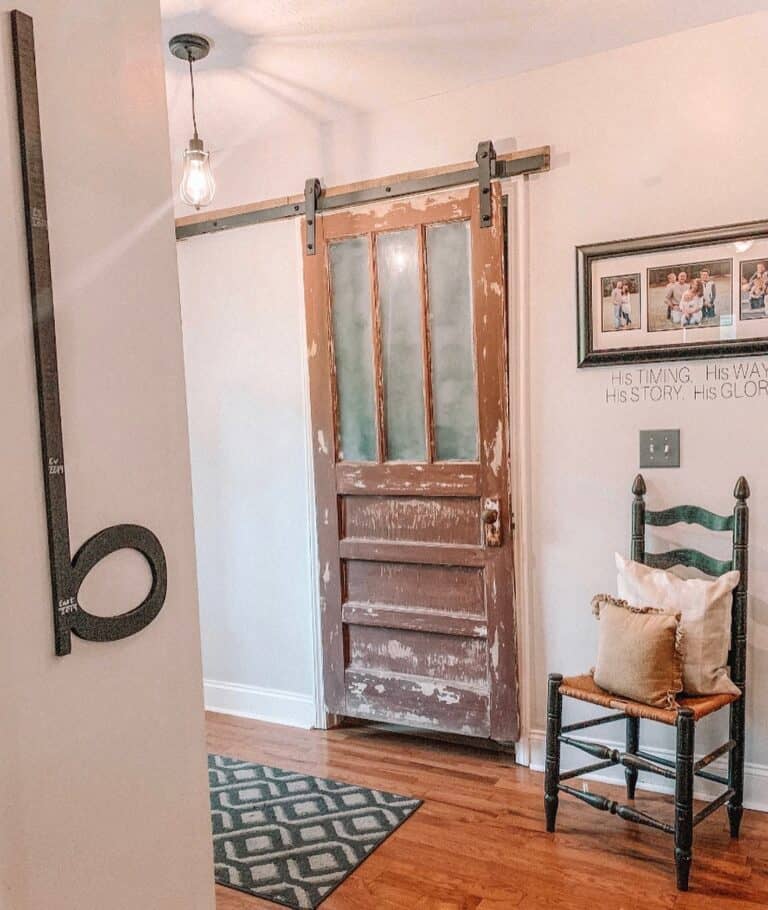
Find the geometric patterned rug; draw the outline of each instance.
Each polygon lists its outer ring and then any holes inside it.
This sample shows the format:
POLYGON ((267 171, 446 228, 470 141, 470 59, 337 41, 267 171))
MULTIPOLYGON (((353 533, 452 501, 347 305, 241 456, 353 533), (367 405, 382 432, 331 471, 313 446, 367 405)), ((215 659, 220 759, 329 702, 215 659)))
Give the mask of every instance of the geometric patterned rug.
POLYGON ((282 770, 218 755, 209 755, 209 780, 214 849, 215 878, 218 883, 299 910, 314 910, 358 865, 422 804, 420 800, 296 772, 282 770))

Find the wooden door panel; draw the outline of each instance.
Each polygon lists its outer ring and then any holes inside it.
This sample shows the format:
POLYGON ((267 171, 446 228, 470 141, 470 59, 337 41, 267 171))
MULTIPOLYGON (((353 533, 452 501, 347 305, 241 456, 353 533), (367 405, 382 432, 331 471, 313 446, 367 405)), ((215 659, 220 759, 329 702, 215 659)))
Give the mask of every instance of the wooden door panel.
POLYGON ((341 529, 342 539, 372 539, 419 543, 440 542, 441 538, 447 537, 457 544, 480 546, 481 542, 481 511, 479 498, 465 498, 358 496, 343 496, 341 500, 341 529))
POLYGON ((395 495, 468 496, 479 495, 481 490, 481 471, 478 463, 440 462, 428 464, 396 463, 372 464, 336 464, 336 481, 339 494, 384 493, 395 495))
POLYGON ((452 566, 484 566, 487 561, 483 547, 467 545, 441 543, 417 545, 407 542, 369 541, 359 540, 341 540, 338 549, 341 559, 354 559, 389 562, 405 562, 452 566))
POLYGON ((413 606, 349 602, 342 606, 342 620, 345 626, 354 625, 364 625, 391 629, 410 630, 466 637, 487 638, 487 624, 484 617, 448 610, 436 610, 413 606))
POLYGON ((501 196, 493 187, 493 226, 481 230, 476 187, 326 215, 317 220, 316 255, 304 259, 316 495, 325 699, 327 710, 336 713, 502 740, 515 739, 517 720, 507 402, 507 365, 501 196), (497 511, 500 537, 488 532, 497 511))
POLYGON ((482 567, 474 567, 431 565, 390 562, 386 563, 360 560, 346 560, 344 566, 344 584, 343 603, 372 604, 395 606, 407 606, 427 611, 437 611, 465 614, 475 617, 485 617, 484 594, 484 583, 482 567))
POLYGON ((358 671, 349 669, 345 674, 345 684, 347 692, 346 709, 349 714, 364 718, 476 737, 487 738, 490 734, 490 702, 488 690, 429 678, 395 674, 388 672, 358 671))
POLYGON ((388 672, 461 683, 481 689, 487 687, 487 641, 483 638, 450 634, 432 635, 419 630, 405 630, 398 627, 370 626, 347 624, 348 669, 356 671, 388 672))

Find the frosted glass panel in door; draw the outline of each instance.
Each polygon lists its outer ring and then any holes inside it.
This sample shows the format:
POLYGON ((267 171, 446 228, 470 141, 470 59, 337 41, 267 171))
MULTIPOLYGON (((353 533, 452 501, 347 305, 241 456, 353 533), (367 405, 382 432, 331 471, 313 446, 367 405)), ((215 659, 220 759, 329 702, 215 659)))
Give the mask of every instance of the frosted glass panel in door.
POLYGON ((377 268, 381 330, 383 379, 387 449, 387 459, 391 461, 427 461, 426 445, 421 314, 421 301, 418 236, 415 229, 382 233, 377 238, 377 268))
POLYGON ((470 227, 467 221, 428 226, 426 239, 432 373, 432 382, 436 459, 441 461, 456 460, 478 460, 476 389, 474 362, 473 321, 471 287, 470 227))
POLYGON ((331 306, 339 417, 339 460, 358 461, 375 461, 377 456, 374 383, 373 376, 372 307, 368 237, 358 237, 333 243, 329 249, 329 259, 331 283, 331 306))

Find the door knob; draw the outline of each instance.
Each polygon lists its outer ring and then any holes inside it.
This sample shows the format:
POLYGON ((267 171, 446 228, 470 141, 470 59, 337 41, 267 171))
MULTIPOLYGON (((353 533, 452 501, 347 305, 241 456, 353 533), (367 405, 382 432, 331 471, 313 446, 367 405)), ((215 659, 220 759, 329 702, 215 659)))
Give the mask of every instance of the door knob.
POLYGON ((488 508, 484 508, 481 513, 481 518, 484 524, 493 524, 497 522, 499 516, 497 509, 488 508))

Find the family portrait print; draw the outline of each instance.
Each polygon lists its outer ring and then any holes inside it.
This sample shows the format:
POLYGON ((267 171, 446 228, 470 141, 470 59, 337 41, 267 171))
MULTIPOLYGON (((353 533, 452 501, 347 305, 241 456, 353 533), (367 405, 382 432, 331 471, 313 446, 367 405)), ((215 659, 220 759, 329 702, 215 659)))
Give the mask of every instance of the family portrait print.
POLYGON ((768 257, 763 260, 749 260, 740 262, 740 280, 741 296, 740 319, 766 318, 766 303, 768 299, 768 257))
POLYGON ((732 259, 722 259, 649 268, 647 272, 648 290, 648 331, 655 332, 732 324, 732 259))
POLYGON ((641 277, 639 273, 606 277, 601 280, 602 306, 602 331, 607 332, 640 329, 641 325, 641 277))

